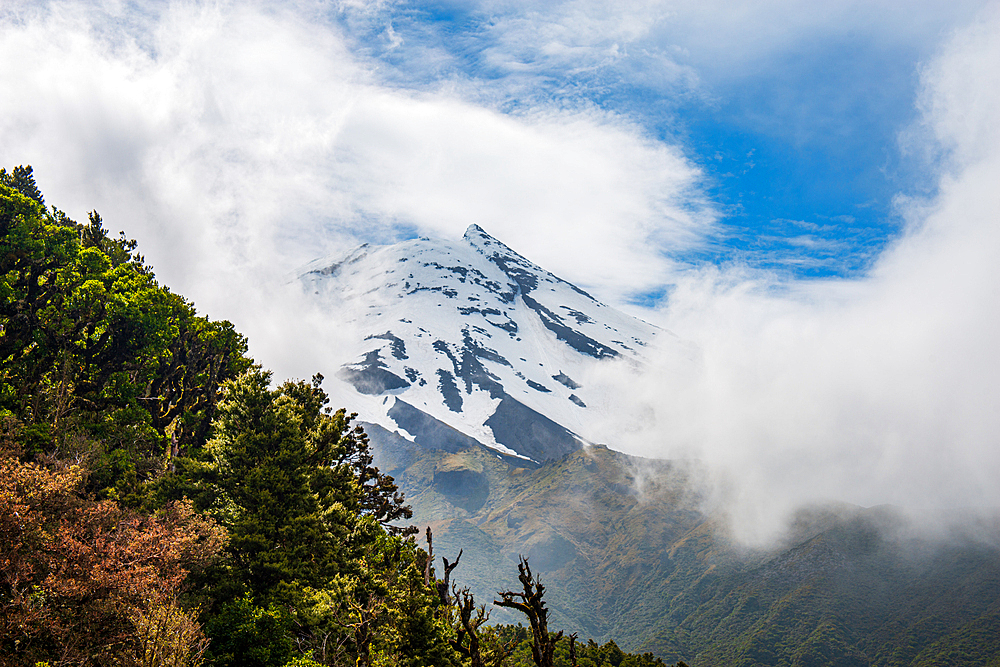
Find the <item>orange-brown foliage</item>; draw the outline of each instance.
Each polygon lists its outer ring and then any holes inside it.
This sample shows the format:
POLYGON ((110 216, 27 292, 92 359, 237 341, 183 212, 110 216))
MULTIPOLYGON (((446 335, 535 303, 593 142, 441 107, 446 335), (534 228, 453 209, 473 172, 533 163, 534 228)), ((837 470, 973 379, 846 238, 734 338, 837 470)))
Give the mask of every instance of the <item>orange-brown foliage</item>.
MULTIPOLYGON (((23 462, 12 452, 0 453, 0 664, 31 665, 42 659, 57 664, 127 664, 150 649, 144 645, 143 621, 176 607, 176 598, 189 571, 208 565, 224 544, 224 532, 207 518, 195 513, 188 502, 174 502, 154 517, 121 508, 112 501, 95 502, 78 496, 86 472, 77 466, 43 465, 23 462)), ((194 645, 201 641, 200 631, 191 635, 194 645)))

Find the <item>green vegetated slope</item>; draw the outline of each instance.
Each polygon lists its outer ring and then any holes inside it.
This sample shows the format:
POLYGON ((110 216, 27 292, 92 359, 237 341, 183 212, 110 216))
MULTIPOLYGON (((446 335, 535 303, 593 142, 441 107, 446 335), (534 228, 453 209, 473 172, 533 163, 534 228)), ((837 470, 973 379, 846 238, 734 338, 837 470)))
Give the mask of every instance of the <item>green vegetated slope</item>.
POLYGON ((410 515, 391 482, 370 466, 367 438, 344 411, 328 408, 320 377, 272 386, 272 376, 247 356, 247 342, 231 325, 198 315, 193 305, 158 282, 131 239, 110 236, 96 211, 84 225, 45 203, 29 166, 0 174, 0 665, 104 666, 141 665, 276 667, 287 665, 459 665, 445 603, 436 595, 424 555, 394 522, 410 515))
POLYGON ((880 665, 985 664, 1000 654, 1000 626, 997 618, 1000 571, 996 550, 968 540, 935 544, 907 536, 905 525, 891 509, 879 508, 850 512, 807 539, 768 556, 762 563, 721 572, 704 588, 702 601, 690 611, 670 609, 658 632, 643 643, 656 653, 681 645, 698 657, 694 664, 880 665))
MULTIPOLYGON (((918 537, 900 511, 890 507, 827 506, 800 512, 783 544, 768 550, 747 550, 726 539, 722 520, 703 514, 697 464, 635 458, 601 447, 591 447, 536 468, 501 459, 483 447, 450 452, 422 448, 372 426, 373 439, 384 446, 379 464, 394 475, 413 506, 416 521, 433 526, 436 553, 451 558, 464 549, 454 580, 470 587, 480 602, 490 602, 522 553, 546 584, 553 625, 589 638, 613 639, 626 650, 650 651, 669 662, 683 660, 692 665, 1000 665, 1000 554, 995 546, 999 525, 979 525, 980 531, 933 539, 918 537)), ((514 620, 494 611, 494 621, 514 620)))

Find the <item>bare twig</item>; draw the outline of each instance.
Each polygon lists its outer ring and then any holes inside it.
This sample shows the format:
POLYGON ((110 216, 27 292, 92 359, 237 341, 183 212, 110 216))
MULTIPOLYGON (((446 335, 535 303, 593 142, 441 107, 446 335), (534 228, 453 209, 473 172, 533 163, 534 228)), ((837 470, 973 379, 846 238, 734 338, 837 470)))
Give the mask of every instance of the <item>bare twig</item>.
POLYGON ((554 667, 554 646, 564 636, 562 631, 550 636, 547 627, 547 619, 548 611, 545 607, 543 597, 545 589, 537 577, 532 575, 527 559, 521 555, 518 567, 518 578, 522 585, 523 592, 509 591, 498 591, 501 600, 494 600, 493 605, 519 610, 527 616, 530 622, 533 637, 532 656, 538 667, 554 667))

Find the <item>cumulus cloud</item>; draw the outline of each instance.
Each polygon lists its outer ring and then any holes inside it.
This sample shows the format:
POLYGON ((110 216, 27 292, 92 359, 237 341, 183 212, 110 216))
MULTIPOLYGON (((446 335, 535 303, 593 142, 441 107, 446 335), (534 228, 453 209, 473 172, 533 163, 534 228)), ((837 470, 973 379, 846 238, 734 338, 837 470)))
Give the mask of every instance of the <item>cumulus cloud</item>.
POLYGON ((699 243, 714 214, 698 193, 699 171, 675 148, 656 141, 622 117, 596 110, 536 106, 511 116, 469 101, 453 89, 409 90, 382 81, 377 67, 356 57, 337 25, 327 20, 319 4, 189 2, 124 4, 111 1, 26 3, 0 17, 0 58, 13 65, 0 71, 0 163, 32 165, 48 199, 81 219, 89 208, 99 209, 110 227, 135 237, 162 279, 216 317, 231 318, 254 339, 264 340, 278 314, 272 292, 297 265, 362 241, 390 241, 407 234, 459 236, 470 223, 478 223, 531 258, 613 298, 663 281, 670 267, 657 250, 664 244, 683 248, 699 243))
POLYGON ((862 280, 803 284, 777 283, 765 275, 714 268, 704 269, 680 281, 665 315, 667 326, 700 346, 700 357, 689 367, 654 373, 648 378, 634 415, 645 425, 627 436, 627 449, 649 455, 695 457, 706 461, 717 473, 716 500, 730 511, 737 536, 751 541, 771 538, 788 513, 805 502, 836 499, 868 506, 889 502, 917 509, 1000 506, 1000 388, 1000 298, 996 259, 1000 254, 1000 137, 995 120, 1000 108, 1000 11, 984 12, 971 26, 953 35, 936 59, 923 69, 922 122, 941 142, 945 157, 938 196, 928 201, 899 201, 908 228, 862 280))

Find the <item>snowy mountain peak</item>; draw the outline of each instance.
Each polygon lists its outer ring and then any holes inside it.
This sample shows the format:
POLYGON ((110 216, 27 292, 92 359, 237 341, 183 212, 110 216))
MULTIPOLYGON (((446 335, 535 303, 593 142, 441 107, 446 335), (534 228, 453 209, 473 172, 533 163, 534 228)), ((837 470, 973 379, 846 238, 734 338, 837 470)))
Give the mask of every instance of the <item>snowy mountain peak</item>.
POLYGON ((476 245, 478 239, 487 244, 493 242, 498 242, 494 238, 487 233, 484 229, 477 224, 470 224, 462 238, 471 244, 476 245))
POLYGON ((476 225, 469 226, 461 242, 417 238, 386 246, 361 245, 341 257, 318 260, 305 267, 299 278, 320 307, 358 328, 357 344, 345 352, 336 387, 329 387, 334 399, 359 411, 364 419, 412 438, 433 431, 438 438, 449 429, 501 451, 539 461, 559 456, 582 446, 595 415, 589 405, 600 399, 586 381, 598 364, 613 360, 642 364, 642 349, 661 331, 595 300, 589 294, 532 263, 476 225))
POLYGON ((537 288, 540 280, 547 283, 560 284, 573 290, 592 301, 597 301, 586 292, 529 261, 500 241, 491 236, 478 225, 473 224, 466 230, 463 239, 498 267, 517 285, 523 294, 529 294, 537 288))
POLYGON ((462 239, 483 255, 491 260, 495 258, 531 266, 535 271, 542 272, 541 268, 534 265, 504 244, 490 235, 478 225, 472 224, 467 229, 462 239))

